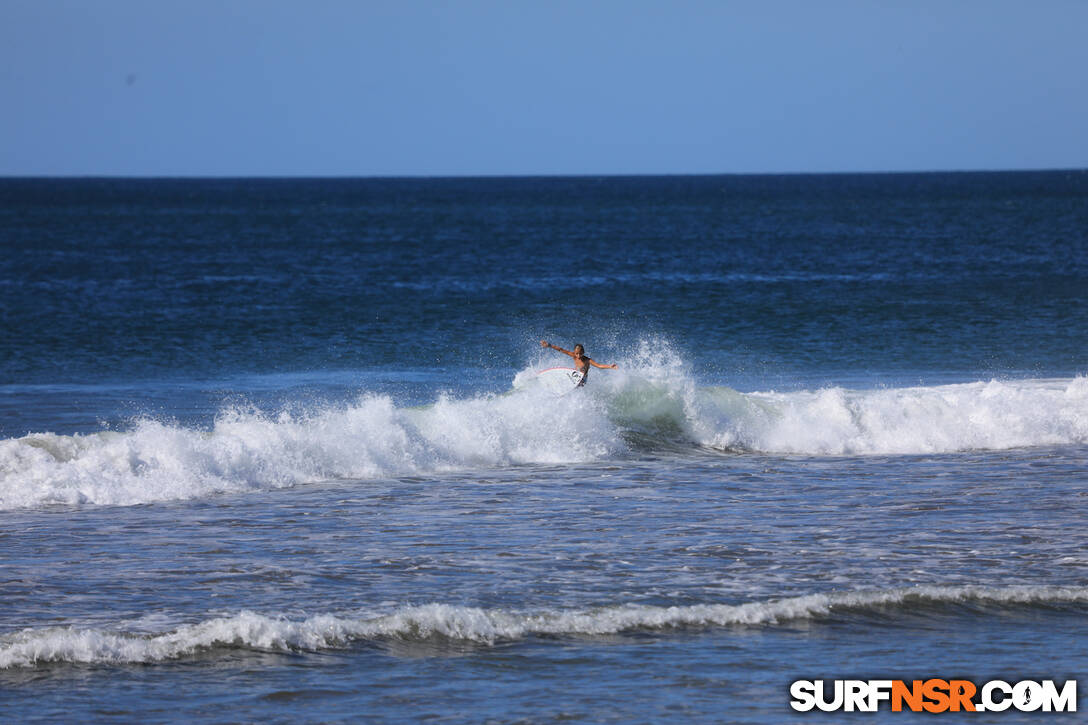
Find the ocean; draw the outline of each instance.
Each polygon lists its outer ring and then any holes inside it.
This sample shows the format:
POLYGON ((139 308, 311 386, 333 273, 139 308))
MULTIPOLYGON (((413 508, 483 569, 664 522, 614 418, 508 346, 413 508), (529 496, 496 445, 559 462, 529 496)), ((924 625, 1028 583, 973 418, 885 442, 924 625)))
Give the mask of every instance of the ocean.
MULTIPOLYGON (((928 721, 930 713, 799 713, 790 706, 794 680, 1077 680, 1082 713, 1088 677, 1088 171, 847 175, 377 179, 0 179, 0 714, 6 722, 675 722, 928 721), (585 387, 560 393, 540 384, 535 371, 572 362, 541 339, 618 367, 591 370, 585 387)), ((1075 721, 1080 715, 1009 710, 973 722, 1075 721)))

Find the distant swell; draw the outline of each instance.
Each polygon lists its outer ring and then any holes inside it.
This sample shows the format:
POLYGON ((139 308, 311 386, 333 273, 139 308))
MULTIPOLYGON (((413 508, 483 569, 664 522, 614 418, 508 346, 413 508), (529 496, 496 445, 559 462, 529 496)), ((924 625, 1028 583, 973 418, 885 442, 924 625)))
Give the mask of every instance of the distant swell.
POLYGON ((534 636, 588 636, 682 628, 770 625, 800 620, 833 620, 837 617, 888 616, 931 613, 936 607, 963 606, 1005 610, 1018 607, 1088 604, 1088 587, 991 587, 971 586, 949 587, 926 586, 886 590, 819 594, 735 605, 714 604, 674 607, 626 605, 577 610, 512 611, 432 604, 403 608, 391 613, 370 615, 322 614, 299 620, 248 612, 206 620, 161 633, 141 634, 120 630, 61 628, 28 629, 0 636, 0 669, 32 666, 53 662, 80 663, 151 663, 176 659, 220 649, 246 649, 277 652, 310 651, 346 646, 354 642, 393 640, 422 642, 442 640, 489 645, 501 641, 515 641, 534 636))
POLYGON ((364 395, 352 403, 298 414, 224 410, 208 431, 147 420, 137 421, 129 431, 67 436, 45 433, 0 441, 0 510, 55 504, 126 505, 250 490, 264 490, 335 479, 369 479, 518 465, 578 463, 623 458, 646 448, 698 446, 726 451, 824 455, 877 455, 924 454, 1088 443, 1088 378, 979 382, 967 384, 857 391, 834 387, 815 391, 742 393, 727 387, 698 387, 690 377, 640 358, 622 363, 620 371, 595 371, 588 388, 560 398, 526 383, 534 378, 531 370, 519 374, 514 391, 460 400, 445 395, 429 406, 407 409, 386 396, 364 395))

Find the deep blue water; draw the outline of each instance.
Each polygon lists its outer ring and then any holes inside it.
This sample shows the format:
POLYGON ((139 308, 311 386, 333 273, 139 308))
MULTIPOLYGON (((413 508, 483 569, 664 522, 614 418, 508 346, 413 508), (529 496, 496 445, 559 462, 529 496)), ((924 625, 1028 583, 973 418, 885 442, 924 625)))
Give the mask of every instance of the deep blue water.
MULTIPOLYGON (((296 720, 581 721, 779 721, 790 718, 788 684, 798 678, 1079 679, 1086 673, 1088 450, 1088 171, 1060 172, 802 176, 304 180, 0 180, 0 699, 12 719, 296 720), (619 367, 591 372, 587 388, 560 396, 536 384, 535 371, 569 360, 538 345, 542 338, 619 367)), ((1007 711, 1000 722, 1033 720, 1007 711)))

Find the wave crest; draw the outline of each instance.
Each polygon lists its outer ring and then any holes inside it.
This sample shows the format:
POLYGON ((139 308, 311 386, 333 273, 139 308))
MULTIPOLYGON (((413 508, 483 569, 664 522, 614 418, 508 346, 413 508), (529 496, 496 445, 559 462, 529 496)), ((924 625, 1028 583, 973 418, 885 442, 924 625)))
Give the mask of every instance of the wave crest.
POLYGON ((485 645, 537 636, 591 636, 666 629, 764 625, 863 614, 909 613, 947 605, 982 605, 1000 608, 1088 603, 1088 587, 1015 586, 1011 587, 957 586, 923 586, 897 589, 817 594, 739 604, 710 604, 664 607, 632 604, 580 610, 513 611, 434 604, 405 607, 389 614, 354 615, 322 614, 299 620, 244 611, 232 616, 215 618, 160 633, 144 634, 102 629, 53 628, 29 629, 0 636, 0 669, 32 666, 54 662, 81 663, 155 663, 219 649, 244 649, 279 652, 318 650, 345 646, 358 641, 393 640, 423 642, 438 639, 485 645))
POLYGON ((951 385, 859 391, 837 388, 787 393, 754 393, 742 395, 728 389, 710 389, 696 404, 692 416, 699 422, 694 434, 699 443, 719 448, 778 453, 821 455, 928 454, 980 450, 1001 450, 1037 446, 1073 445, 1088 442, 1088 377, 1060 380, 993 381, 951 385))
POLYGON ((514 396, 492 396, 463 400, 441 397, 435 404, 422 408, 400 408, 387 396, 365 396, 346 406, 318 410, 301 415, 224 410, 209 431, 145 420, 138 421, 130 431, 66 436, 43 433, 0 442, 0 510, 47 504, 125 505, 206 496, 215 493, 261 490, 336 479, 368 479, 501 465, 574 463, 598 459, 616 453, 622 444, 592 405, 584 405, 577 424, 541 390, 514 396))
POLYGON ((560 398, 529 385, 504 394, 462 399, 442 396, 432 405, 415 408, 398 407, 389 396, 365 395, 350 404, 299 414, 225 410, 208 431, 148 420, 137 421, 130 431, 65 436, 46 433, 0 441, 0 510, 54 504, 126 505, 250 490, 263 490, 334 479, 369 479, 513 465, 582 463, 626 456, 639 450, 699 446, 728 451, 820 455, 924 454, 1037 446, 1074 445, 1088 443, 1088 379, 1002 381, 862 391, 834 387, 815 391, 742 393, 727 387, 698 387, 689 375, 636 359, 619 370, 595 375, 588 388, 560 398))

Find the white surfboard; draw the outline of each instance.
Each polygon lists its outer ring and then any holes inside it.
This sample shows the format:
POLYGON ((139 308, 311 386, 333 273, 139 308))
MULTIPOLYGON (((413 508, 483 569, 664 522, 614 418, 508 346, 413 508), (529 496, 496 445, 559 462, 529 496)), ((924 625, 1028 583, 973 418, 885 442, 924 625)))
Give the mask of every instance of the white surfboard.
POLYGON ((537 379, 543 387, 556 394, 564 394, 577 388, 581 383, 584 377, 582 373, 574 368, 564 367, 554 367, 537 372, 537 379))

